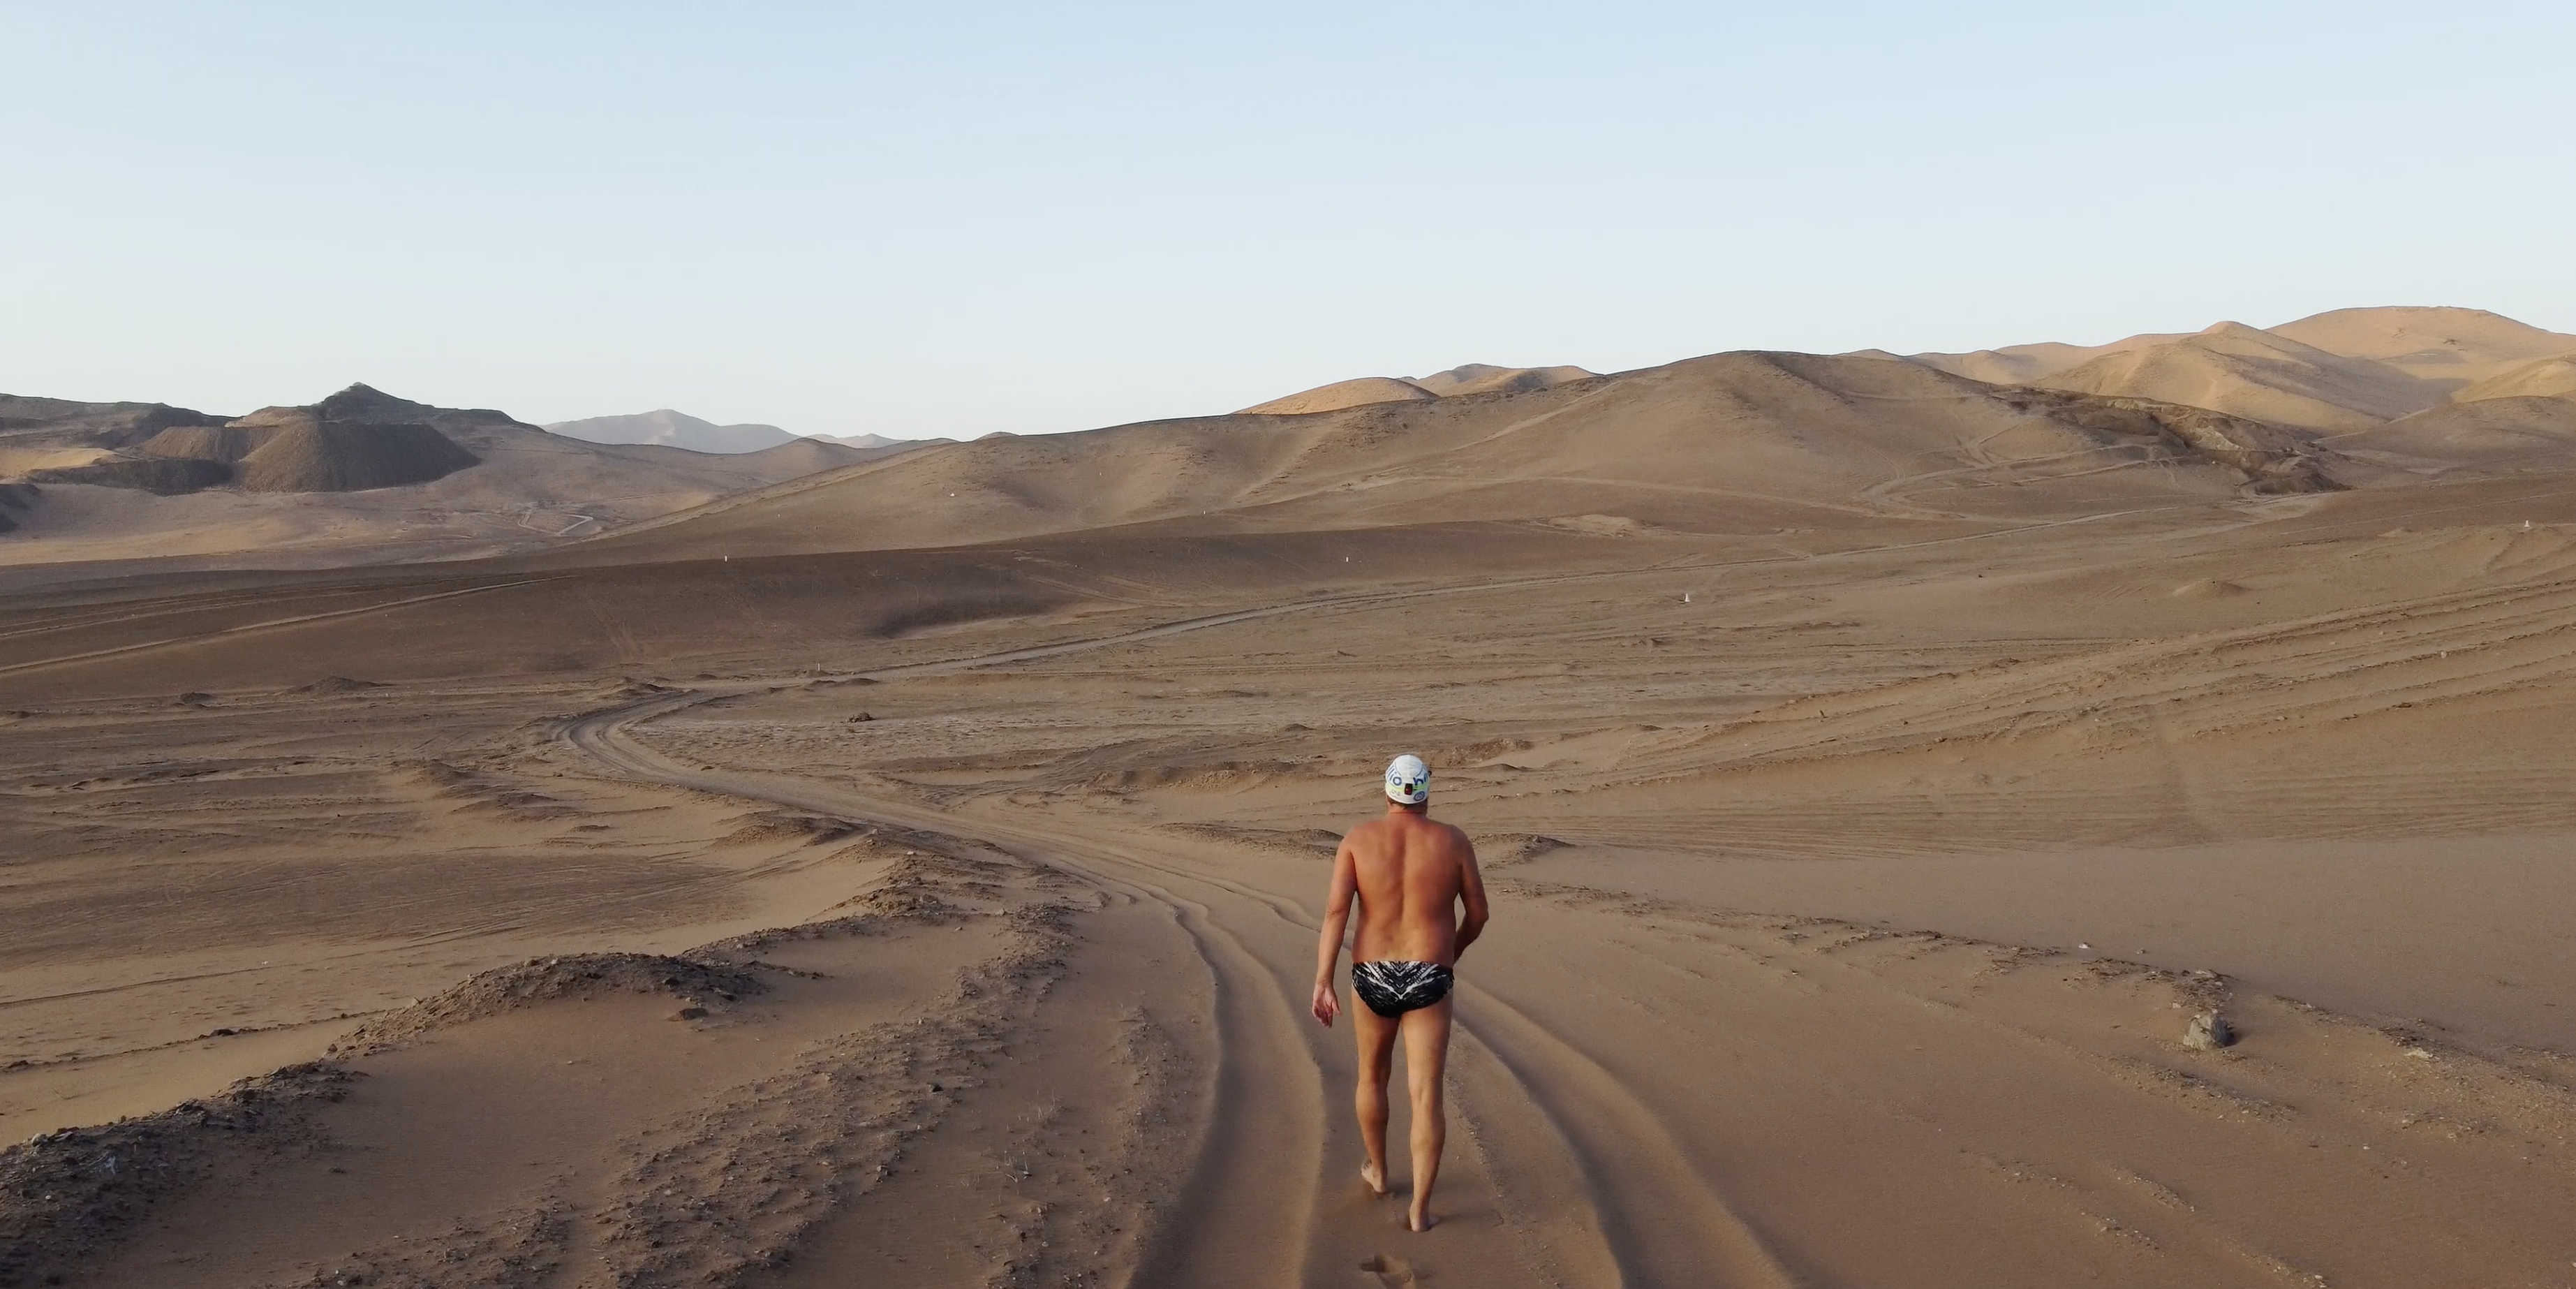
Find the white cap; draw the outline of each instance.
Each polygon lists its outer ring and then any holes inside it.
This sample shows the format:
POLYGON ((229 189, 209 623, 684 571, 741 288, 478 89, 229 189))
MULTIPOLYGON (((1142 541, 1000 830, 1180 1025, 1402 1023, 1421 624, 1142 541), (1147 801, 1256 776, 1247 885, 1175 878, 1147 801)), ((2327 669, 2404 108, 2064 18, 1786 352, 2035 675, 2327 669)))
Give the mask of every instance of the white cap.
POLYGON ((1398 804, 1415 805, 1427 803, 1431 771, 1423 760, 1413 754, 1403 754, 1390 762, 1385 772, 1384 786, 1387 797, 1398 804))

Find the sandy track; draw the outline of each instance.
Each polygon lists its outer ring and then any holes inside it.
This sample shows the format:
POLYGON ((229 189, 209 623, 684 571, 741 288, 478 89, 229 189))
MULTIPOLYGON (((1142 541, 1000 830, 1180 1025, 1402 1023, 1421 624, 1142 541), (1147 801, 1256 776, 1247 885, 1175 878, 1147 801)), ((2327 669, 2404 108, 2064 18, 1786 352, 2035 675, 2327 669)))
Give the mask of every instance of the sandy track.
MULTIPOLYGON (((1113 844, 936 809, 884 793, 796 778, 691 768, 629 738, 629 728, 732 693, 775 687, 748 685, 649 698, 561 722, 553 736, 628 777, 968 838, 1024 860, 1072 871, 1096 886, 1155 903, 1183 930, 1216 983, 1218 1058, 1215 1097, 1182 1198, 1138 1273, 1137 1283, 1303 1284, 1328 1278, 1336 1261, 1406 1284, 1412 1262, 1379 1254, 1362 1257, 1316 1215, 1347 1190, 1356 1141, 1336 1096, 1328 1112, 1322 1089, 1347 1082, 1347 1063, 1326 1052, 1301 1011, 1314 919, 1298 902, 1113 844), (1282 1161, 1319 1160, 1306 1185, 1281 1198, 1282 1161)), ((1581 1180, 1551 1207, 1506 1214, 1467 1138, 1453 1146, 1444 1206, 1493 1211, 1504 1220, 1506 1257, 1473 1270, 1476 1283, 1505 1283, 1536 1275, 1540 1283, 1786 1286, 1799 1281, 1673 1142, 1672 1133, 1637 1091, 1491 988, 1463 985, 1462 1046, 1491 1056, 1495 1072, 1470 1085, 1516 1104, 1461 1107, 1467 1121, 1514 1118, 1545 1125, 1535 1158, 1520 1160, 1523 1172, 1555 1171, 1581 1180), (1485 1194, 1460 1193, 1484 1180, 1485 1194)), ((1299 612, 1595 579, 1617 573, 1573 575, 1310 600, 1205 616, 1093 639, 880 669, 861 677, 881 681, 1056 657, 1299 612)), ((1492 1257, 1449 1248, 1445 1276, 1492 1257)))
MULTIPOLYGON (((1311 952, 1312 923, 1285 901, 1067 838, 954 814, 839 786, 770 776, 691 770, 625 737, 626 726, 688 705, 684 699, 637 705, 568 722, 559 736, 630 777, 967 837, 1026 860, 1068 870, 1093 884, 1152 902, 1182 928, 1215 984, 1218 1060, 1215 1095, 1183 1193, 1135 1276, 1138 1284, 1302 1285, 1331 1280, 1343 1267, 1411 1265, 1406 1258, 1364 1251, 1366 1225, 1352 1234, 1317 1221, 1355 1189, 1356 1142, 1337 1097, 1325 1105, 1334 1048, 1302 1014, 1301 952, 1311 952)), ((1469 1040, 1495 1051, 1527 1109, 1581 1143, 1576 1159, 1547 1162, 1610 1185, 1605 1197, 1617 1204, 1650 1199, 1682 1219, 1628 1230, 1629 1244, 1573 1261, 1622 1267, 1621 1283, 1686 1284, 1691 1270, 1729 1269, 1723 1284, 1770 1285, 1790 1282, 1666 1146, 1650 1113, 1561 1041, 1516 1015, 1492 1038, 1476 1023, 1462 1026, 1469 1040), (1560 1073, 1574 1073, 1549 1101, 1528 1096, 1527 1072, 1560 1073)), ((1479 1248, 1451 1246, 1443 1274, 1484 1284, 1547 1283, 1517 1257, 1534 1241, 1514 1238, 1479 1248)), ((1468 1191, 1484 1172, 1463 1139, 1453 1145, 1443 1209, 1497 1210, 1495 1197, 1468 1191)), ((1583 1227, 1600 1230, 1614 1225, 1597 1211, 1583 1227)))
MULTIPOLYGON (((1411 1261, 1369 1250, 1366 1225, 1359 1241, 1318 1221, 1321 1211, 1347 1207, 1358 1143, 1337 1098, 1326 1106, 1327 1071, 1335 1064, 1302 1009, 1304 972, 1315 923, 1295 903, 1234 883, 1054 836, 812 781, 691 769, 627 738, 629 727, 723 696, 719 690, 644 699, 563 722, 554 737, 629 777, 969 838, 1022 859, 1071 871, 1099 887, 1153 903, 1182 929, 1215 983, 1217 1046, 1214 1096, 1182 1194, 1136 1271, 1137 1284, 1297 1285, 1331 1280, 1338 1269, 1360 1268, 1392 1284, 1410 1283, 1411 1261), (1305 1182, 1282 1190, 1281 1181, 1301 1171, 1305 1182), (1252 946, 1254 936, 1270 940, 1267 958, 1252 946)), ((1488 1119, 1511 1113, 1545 1122, 1556 1145, 1535 1167, 1582 1175, 1584 1214, 1523 1213, 1509 1241, 1453 1250, 1448 1276, 1468 1272, 1476 1283, 1683 1284, 1723 1267, 1729 1284, 1787 1285, 1789 1277, 1672 1152, 1649 1112, 1567 1044, 1511 1014, 1491 1038, 1475 1023, 1461 1024, 1465 1044, 1492 1051, 1503 1074, 1484 1085, 1508 1090, 1522 1103, 1513 1110, 1482 1110, 1488 1119), (1617 1211, 1642 1212, 1679 1202, 1681 1220, 1623 1229, 1625 1252, 1600 1234, 1615 1226, 1596 1196, 1617 1211), (1565 1075, 1553 1101, 1530 1095, 1531 1072, 1565 1075), (1592 1247, 1561 1248, 1570 1234, 1592 1247)), ((879 681, 1061 656, 1290 613, 1495 589, 1491 584, 1317 599, 1206 616, 1088 640, 866 672, 879 681)), ((1500 1209, 1493 1194, 1458 1198, 1486 1173, 1464 1136, 1452 1146, 1446 1205, 1500 1209)), ((1502 585, 1541 585, 1577 579, 1551 576, 1502 585)))

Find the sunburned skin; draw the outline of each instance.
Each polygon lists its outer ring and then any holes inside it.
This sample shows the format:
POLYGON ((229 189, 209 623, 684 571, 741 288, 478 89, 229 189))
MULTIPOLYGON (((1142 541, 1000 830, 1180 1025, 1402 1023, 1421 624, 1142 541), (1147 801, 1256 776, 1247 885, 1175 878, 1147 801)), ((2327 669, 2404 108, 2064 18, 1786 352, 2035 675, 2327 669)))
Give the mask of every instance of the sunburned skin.
POLYGON ((1320 937, 1312 1010, 1328 1028, 1342 1010, 1333 978, 1356 898, 1360 918, 1352 946, 1354 964, 1387 964, 1353 1013, 1359 1060, 1355 1105, 1366 1153, 1360 1177, 1375 1195, 1389 1193, 1384 1141, 1389 1112, 1386 1093, 1395 1039, 1405 1039, 1412 1110, 1411 1145, 1414 1184, 1408 1214, 1408 1228, 1423 1232, 1436 1222, 1428 1209, 1445 1142, 1444 1072, 1453 1011, 1446 973, 1486 926, 1489 907, 1472 845, 1461 830, 1429 819, 1427 802, 1410 805, 1390 801, 1385 815, 1351 831, 1338 847, 1320 937))

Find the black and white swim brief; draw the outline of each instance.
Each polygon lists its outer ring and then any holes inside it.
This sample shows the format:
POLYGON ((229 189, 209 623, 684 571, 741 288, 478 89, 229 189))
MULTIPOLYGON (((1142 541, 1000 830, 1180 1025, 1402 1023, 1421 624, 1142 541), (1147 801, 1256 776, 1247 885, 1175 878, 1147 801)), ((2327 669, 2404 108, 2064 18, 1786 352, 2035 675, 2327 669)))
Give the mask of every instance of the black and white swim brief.
POLYGON ((1381 1017, 1394 1018, 1407 1012, 1436 1004, 1449 994, 1454 984, 1454 974, 1449 966, 1417 961, 1380 960, 1354 963, 1351 969, 1354 991, 1363 1003, 1381 1017))

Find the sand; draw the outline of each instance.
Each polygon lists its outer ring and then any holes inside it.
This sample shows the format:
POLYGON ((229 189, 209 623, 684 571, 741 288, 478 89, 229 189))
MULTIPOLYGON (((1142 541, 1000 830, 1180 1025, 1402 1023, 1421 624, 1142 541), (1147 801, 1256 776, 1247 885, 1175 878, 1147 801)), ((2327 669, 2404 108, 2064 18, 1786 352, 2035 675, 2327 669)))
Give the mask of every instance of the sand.
POLYGON ((2576 1011, 2559 910, 2575 897, 2576 445, 2539 398, 2481 400, 2337 434, 2119 396, 1999 389, 1894 358, 1728 355, 1639 374, 1295 418, 1222 418, 942 447, 742 495, 649 527, 498 558, 338 569, 169 573, 15 592, 0 638, 0 1141, 0 1280, 105 1285, 2440 1285, 2576 1283, 2576 1011), (1436 804, 1485 854, 1496 920, 1462 964, 1450 1153, 1428 1234, 1358 1185, 1348 1036, 1302 1015, 1329 854, 1397 750, 1432 761, 1436 804), (2313 468, 2314 485, 2267 491, 2262 458, 2268 452, 2313 468), (2211 1012, 2235 1041, 2186 1045, 2211 1012))

